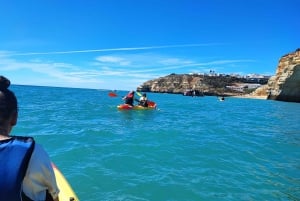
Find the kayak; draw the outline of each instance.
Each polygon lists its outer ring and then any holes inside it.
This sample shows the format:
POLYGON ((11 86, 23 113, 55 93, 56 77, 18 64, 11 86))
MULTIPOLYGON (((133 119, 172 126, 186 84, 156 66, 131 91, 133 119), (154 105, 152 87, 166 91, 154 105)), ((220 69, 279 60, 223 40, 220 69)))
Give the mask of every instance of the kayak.
POLYGON ((151 106, 145 107, 138 105, 133 106, 126 104, 123 104, 119 105, 116 107, 120 110, 151 110, 156 109, 156 106, 151 106))
POLYGON ((121 110, 151 110, 156 109, 156 104, 153 102, 149 103, 151 104, 148 103, 148 107, 144 107, 139 105, 132 106, 128 104, 122 104, 117 106, 118 109, 121 110))
POLYGON ((71 186, 62 173, 53 162, 52 165, 55 175, 58 187, 60 190, 59 197, 59 201, 79 201, 78 197, 77 196, 73 190, 71 186))
POLYGON ((117 94, 113 92, 109 92, 108 95, 111 97, 117 97, 117 94))

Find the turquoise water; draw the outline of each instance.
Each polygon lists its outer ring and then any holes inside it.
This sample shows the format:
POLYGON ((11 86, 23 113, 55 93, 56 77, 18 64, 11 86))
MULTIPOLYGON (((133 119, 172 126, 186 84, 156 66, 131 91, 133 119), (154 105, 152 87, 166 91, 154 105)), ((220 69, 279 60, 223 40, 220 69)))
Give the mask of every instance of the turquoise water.
POLYGON ((283 102, 250 99, 228 98, 221 103, 216 97, 198 97, 194 98, 180 95, 148 93, 148 98, 158 103, 158 110, 138 111, 117 111, 116 106, 122 102, 121 98, 126 92, 119 91, 117 98, 108 97, 108 91, 64 88, 13 86, 12 88, 19 100, 19 124, 13 129, 13 134, 34 136, 37 142, 42 143, 52 159, 65 175, 82 201, 116 200, 121 201, 184 201, 219 200, 300 200, 300 104, 283 102))

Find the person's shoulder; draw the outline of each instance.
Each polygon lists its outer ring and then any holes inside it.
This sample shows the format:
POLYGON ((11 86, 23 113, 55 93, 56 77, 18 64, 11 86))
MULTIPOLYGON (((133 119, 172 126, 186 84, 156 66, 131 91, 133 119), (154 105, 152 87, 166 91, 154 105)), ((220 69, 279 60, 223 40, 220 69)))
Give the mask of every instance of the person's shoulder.
POLYGON ((48 154, 44 148, 41 144, 35 143, 35 145, 32 156, 39 159, 49 159, 49 155, 48 154))
POLYGON ((21 136, 13 135, 12 134, 11 139, 23 142, 30 142, 34 143, 34 138, 33 137, 25 136, 21 136))
POLYGON ((46 152, 45 148, 40 144, 39 143, 35 143, 35 150, 41 152, 46 152))
POLYGON ((31 171, 36 172, 42 171, 40 170, 47 168, 45 169, 50 169, 51 165, 51 161, 50 157, 46 151, 43 147, 43 146, 37 143, 36 143, 32 154, 31 157, 29 165, 31 170, 31 171))

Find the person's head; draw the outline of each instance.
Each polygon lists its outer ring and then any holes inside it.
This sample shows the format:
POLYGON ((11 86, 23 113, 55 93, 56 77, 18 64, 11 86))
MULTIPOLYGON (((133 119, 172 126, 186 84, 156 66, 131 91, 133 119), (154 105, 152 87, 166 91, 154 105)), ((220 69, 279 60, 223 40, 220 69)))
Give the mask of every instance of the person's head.
POLYGON ((10 81, 5 77, 4 76, 0 76, 0 129, 5 130, 7 130, 7 135, 10 131, 12 126, 16 125, 17 121, 18 107, 18 105, 16 97, 13 92, 8 89, 10 85, 10 81))
POLYGON ((142 93, 144 94, 141 96, 146 97, 146 93, 142 93))

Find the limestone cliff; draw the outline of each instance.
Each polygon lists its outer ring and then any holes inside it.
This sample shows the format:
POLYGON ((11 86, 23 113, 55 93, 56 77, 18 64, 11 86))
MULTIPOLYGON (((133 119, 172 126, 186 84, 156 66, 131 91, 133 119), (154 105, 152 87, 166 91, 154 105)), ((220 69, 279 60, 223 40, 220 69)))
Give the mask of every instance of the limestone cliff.
MULTIPOLYGON (((250 80, 243 78, 236 77, 227 75, 217 75, 183 74, 174 74, 174 73, 167 76, 147 81, 137 88, 137 91, 151 92, 166 93, 172 93, 185 94, 185 92, 193 92, 196 96, 209 95, 224 96, 228 96, 246 94, 252 90, 249 86, 251 85, 250 80)), ((258 79, 256 83, 264 84, 268 82, 268 78, 263 79, 258 79)))
POLYGON ((147 81, 137 88, 137 91, 167 93, 183 93, 188 90, 196 92, 199 95, 227 95, 231 96, 238 95, 243 95, 250 98, 253 97, 261 97, 276 100, 294 102, 300 102, 300 48, 295 51, 280 58, 276 73, 276 75, 270 78, 256 79, 255 83, 265 85, 254 90, 249 83, 253 83, 253 80, 250 80, 243 78, 234 77, 226 75, 222 75, 214 76, 216 75, 183 74, 171 74, 167 76, 147 81))
POLYGON ((284 101, 293 102, 300 102, 300 48, 295 51, 280 58, 277 69, 276 74, 276 75, 270 78, 267 85, 268 99, 284 101))

